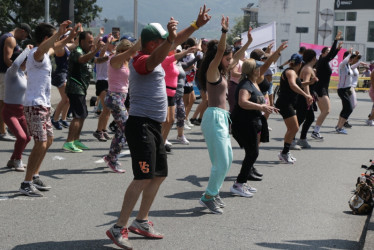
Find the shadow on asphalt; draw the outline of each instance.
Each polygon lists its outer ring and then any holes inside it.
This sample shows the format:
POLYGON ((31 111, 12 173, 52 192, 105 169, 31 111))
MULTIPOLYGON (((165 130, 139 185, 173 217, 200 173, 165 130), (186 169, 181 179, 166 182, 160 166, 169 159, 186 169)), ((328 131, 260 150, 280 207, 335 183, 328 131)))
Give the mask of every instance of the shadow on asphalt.
POLYGON ((345 249, 356 250, 360 249, 361 245, 359 242, 355 241, 344 240, 336 239, 328 239, 326 240, 295 240, 287 241, 284 243, 269 243, 265 242, 257 243, 255 244, 262 247, 265 247, 271 249, 293 249, 297 250, 302 249, 331 249, 329 248, 338 249, 345 249))
MULTIPOLYGON (((200 187, 202 187, 203 186, 199 183, 202 182, 207 182, 209 181, 209 177, 199 177, 195 175, 189 175, 182 179, 176 179, 179 181, 185 181, 189 182, 195 186, 200 187)), ((237 177, 235 176, 226 176, 225 181, 235 181, 237 177)), ((199 199, 201 195, 201 191, 200 194, 199 199)), ((170 196, 165 196, 168 197, 170 196)))
POLYGON ((12 250, 32 250, 30 249, 47 250, 53 249, 55 250, 78 249, 119 249, 107 245, 111 245, 114 246, 111 241, 110 239, 103 239, 101 240, 83 240, 71 241, 55 242, 51 241, 45 242, 41 242, 28 244, 15 246, 12 250))

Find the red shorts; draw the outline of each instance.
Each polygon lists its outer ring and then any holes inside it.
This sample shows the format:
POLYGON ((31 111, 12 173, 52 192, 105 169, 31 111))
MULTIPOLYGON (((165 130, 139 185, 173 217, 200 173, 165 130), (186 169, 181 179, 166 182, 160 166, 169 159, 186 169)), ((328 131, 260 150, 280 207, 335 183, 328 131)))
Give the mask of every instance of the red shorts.
POLYGON ((24 112, 27 124, 28 130, 29 135, 30 135, 37 141, 47 141, 47 137, 53 137, 53 130, 50 117, 51 116, 50 112, 50 108, 42 106, 38 105, 40 106, 25 106, 24 108, 24 112))

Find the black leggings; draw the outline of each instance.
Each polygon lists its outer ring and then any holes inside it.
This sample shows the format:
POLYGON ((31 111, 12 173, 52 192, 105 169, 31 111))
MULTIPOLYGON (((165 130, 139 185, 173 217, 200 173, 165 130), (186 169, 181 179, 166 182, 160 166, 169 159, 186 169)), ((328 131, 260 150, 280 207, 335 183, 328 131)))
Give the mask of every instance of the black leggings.
POLYGON ((245 157, 242 163, 242 166, 239 174, 237 178, 237 183, 246 183, 251 170, 252 170, 257 159, 259 154, 258 138, 258 134, 261 130, 262 126, 261 121, 257 120, 248 124, 235 123, 232 124, 232 132, 233 136, 239 143, 240 147, 244 148, 245 152, 245 157))
POLYGON ((307 133, 309 129, 314 121, 315 118, 314 113, 312 105, 308 107, 306 100, 303 96, 298 96, 298 100, 296 105, 296 109, 297 119, 300 127, 302 123, 303 124, 300 136, 300 139, 306 139, 307 133))
POLYGON ((340 113, 340 117, 344 118, 344 119, 348 120, 349 117, 353 110, 353 109, 350 96, 351 96, 352 92, 351 94, 350 86, 349 88, 342 88, 338 89, 338 94, 342 102, 342 106, 343 106, 342 110, 340 113))

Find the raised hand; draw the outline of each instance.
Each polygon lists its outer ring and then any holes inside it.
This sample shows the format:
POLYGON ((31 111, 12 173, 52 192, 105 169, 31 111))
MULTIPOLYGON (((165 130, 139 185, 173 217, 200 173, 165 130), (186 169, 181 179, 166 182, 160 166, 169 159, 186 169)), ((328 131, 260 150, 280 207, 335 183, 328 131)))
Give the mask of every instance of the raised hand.
POLYGON ((274 45, 274 41, 273 43, 271 43, 268 45, 266 50, 265 53, 270 53, 274 45))
POLYGON ((226 18, 222 15, 221 23, 222 29, 227 30, 228 30, 229 26, 229 17, 226 17, 226 18))
POLYGON ((101 27, 99 33, 101 37, 104 33, 104 29, 105 31, 104 27, 101 27))
POLYGON ((281 52, 288 47, 287 43, 289 42, 287 41, 284 42, 278 47, 277 52, 280 53, 281 52))
POLYGON ((335 38, 335 40, 340 40, 342 35, 342 31, 339 30, 335 38))
POLYGON ((252 31, 252 27, 249 27, 249 29, 247 33, 247 38, 250 43, 252 43, 253 39, 251 32, 252 31))
POLYGON ((200 10, 198 16, 196 20, 196 25, 199 27, 201 27, 205 25, 211 18, 211 17, 208 13, 210 10, 210 8, 207 9, 205 3, 203 7, 200 7, 200 10))
POLYGON ((337 47, 337 49, 341 49, 343 44, 342 40, 341 43, 340 41, 337 47))
POLYGON ((77 23, 73 29, 71 31, 69 35, 70 39, 69 37, 70 41, 71 39, 76 37, 80 31, 82 27, 81 23, 77 23))
POLYGON ((169 23, 168 21, 167 28, 169 33, 169 37, 168 38, 170 42, 173 42, 177 36, 177 31, 176 33, 177 27, 177 26, 179 22, 172 17, 171 16, 169 23))

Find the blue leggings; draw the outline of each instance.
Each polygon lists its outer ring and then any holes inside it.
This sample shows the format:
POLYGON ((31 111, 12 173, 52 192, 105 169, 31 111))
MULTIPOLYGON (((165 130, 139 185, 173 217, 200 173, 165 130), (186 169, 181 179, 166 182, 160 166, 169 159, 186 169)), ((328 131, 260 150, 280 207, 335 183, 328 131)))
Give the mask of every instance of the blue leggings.
POLYGON ((222 185, 227 173, 231 167, 232 159, 232 150, 230 137, 229 132, 229 123, 228 125, 229 113, 225 110, 214 107, 208 107, 203 116, 201 126, 202 130, 208 149, 211 162, 212 163, 211 172, 207 188, 205 193, 209 196, 215 196, 219 194, 219 191, 222 185))

